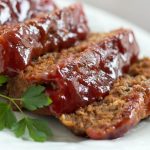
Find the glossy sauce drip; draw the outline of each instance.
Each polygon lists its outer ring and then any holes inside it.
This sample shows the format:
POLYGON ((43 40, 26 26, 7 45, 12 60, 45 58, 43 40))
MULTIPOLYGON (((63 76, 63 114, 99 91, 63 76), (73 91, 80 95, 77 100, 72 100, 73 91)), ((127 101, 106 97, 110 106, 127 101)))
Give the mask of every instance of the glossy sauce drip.
POLYGON ((50 12, 57 8, 55 4, 54 4, 52 0, 1 0, 0 3, 0 25, 9 24, 15 23, 22 22, 27 19, 32 18, 36 16, 41 12, 50 12))
POLYGON ((45 14, 33 19, 27 20, 26 22, 12 26, 7 26, 3 28, 0 32, 1 33, 0 38, 0 73, 4 73, 10 76, 15 75, 22 70, 28 65, 29 65, 32 59, 36 58, 46 53, 46 52, 59 51, 64 48, 67 48, 74 45, 78 42, 82 40, 86 39, 89 31, 87 24, 86 18, 83 11, 81 4, 76 4, 61 10, 57 10, 49 14, 45 14))
POLYGON ((115 80, 124 73, 128 71, 129 65, 137 60, 139 50, 138 46, 135 41, 134 37, 132 33, 127 33, 112 38, 96 44, 93 44, 80 53, 75 55, 68 56, 67 60, 64 60, 64 64, 58 65, 56 74, 47 74, 47 80, 51 80, 56 82, 57 89, 52 89, 51 87, 47 87, 46 93, 52 98, 53 104, 49 107, 51 112, 55 114, 55 115, 59 115, 63 113, 70 113, 76 111, 80 107, 87 105, 95 101, 103 99, 109 92, 112 85, 115 80), (129 36, 133 36, 133 41, 129 41, 129 36))

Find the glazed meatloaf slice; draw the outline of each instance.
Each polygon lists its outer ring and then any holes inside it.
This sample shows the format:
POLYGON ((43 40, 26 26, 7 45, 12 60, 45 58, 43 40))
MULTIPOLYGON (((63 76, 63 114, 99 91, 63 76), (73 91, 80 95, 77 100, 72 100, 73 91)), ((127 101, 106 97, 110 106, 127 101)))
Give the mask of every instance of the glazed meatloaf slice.
POLYGON ((73 112, 79 108, 87 105, 95 101, 100 101, 108 94, 113 83, 116 79, 124 73, 127 72, 130 65, 137 60, 139 49, 133 34, 131 30, 120 29, 110 33, 102 34, 94 34, 89 37, 86 41, 79 45, 63 51, 56 53, 50 53, 32 62, 25 70, 20 72, 18 76, 10 79, 7 86, 7 91, 9 96, 14 97, 21 97, 24 91, 30 86, 34 84, 41 84, 46 87, 46 94, 52 98, 53 103, 43 111, 58 116, 64 113, 69 113, 73 112))
POLYGON ((57 8, 57 7, 52 0, 1 0, 0 3, 0 25, 9 24, 15 23, 22 22, 27 19, 32 18, 40 14, 38 13, 45 13, 50 12, 57 8))
POLYGON ((93 139, 112 139, 117 138, 125 134, 129 129, 133 127, 141 120, 145 118, 150 115, 150 80, 145 78, 144 76, 138 76, 134 77, 128 76, 124 76, 117 80, 113 86, 108 96, 105 97, 104 100, 98 101, 100 102, 95 102, 85 107, 81 108, 80 108, 74 113, 61 115, 60 120, 65 126, 72 130, 75 134, 89 137, 93 139))
POLYGON ((125 75, 124 77, 120 77, 114 84, 108 96, 103 99, 103 100, 99 102, 95 102, 85 107, 78 109, 75 113, 69 114, 64 114, 59 118, 62 123, 73 131, 75 134, 89 137, 95 139, 110 139, 117 138, 121 136, 126 133, 129 129, 133 127, 139 122, 150 115, 150 58, 145 58, 140 60, 131 66, 129 70, 129 75, 125 75))
POLYGON ((28 19, 24 22, 13 25, 13 24, 10 25, 0 26, 0 74, 4 74, 10 76, 15 75, 25 68, 31 61, 48 52, 59 51, 64 48, 68 48, 75 45, 81 41, 86 39, 89 31, 86 18, 82 6, 79 4, 75 4, 68 7, 61 9, 57 9, 49 13, 43 13, 43 14, 31 19, 28 19))

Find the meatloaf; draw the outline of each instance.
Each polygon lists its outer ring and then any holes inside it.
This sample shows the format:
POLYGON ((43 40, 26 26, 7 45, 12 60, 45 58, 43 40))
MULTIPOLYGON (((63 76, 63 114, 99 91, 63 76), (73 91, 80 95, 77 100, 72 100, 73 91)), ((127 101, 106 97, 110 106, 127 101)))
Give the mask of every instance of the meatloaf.
POLYGON ((139 60, 129 68, 129 74, 132 76, 143 75, 147 78, 150 79, 150 58, 145 58, 141 60, 139 60))
POLYGON ((150 115, 150 63, 150 59, 147 58, 140 60, 136 63, 130 67, 129 75, 124 76, 119 78, 114 84, 108 96, 107 96, 102 100, 98 102, 95 102, 85 107, 80 108, 73 113, 69 114, 64 114, 59 117, 60 121, 66 126, 72 130, 75 134, 89 137, 95 139, 111 139, 119 137, 126 133, 128 130, 134 126, 140 121, 150 115))
POLYGON ((74 5, 62 9, 58 9, 50 13, 45 13, 36 17, 32 19, 29 19, 22 23, 19 23, 14 25, 10 25, 0 26, 0 74, 4 74, 10 76, 15 75, 22 70, 28 65, 29 65, 32 60, 44 54, 49 51, 60 51, 61 49, 70 47, 82 40, 85 40, 88 34, 89 29, 88 28, 86 18, 84 14, 82 6, 79 4, 74 4, 74 5))
POLYGON ((53 114, 57 116, 61 115, 63 113, 72 113, 80 107, 82 107, 96 101, 101 101, 108 94, 113 83, 116 79, 124 73, 128 71, 129 66, 137 60, 139 49, 133 34, 131 30, 120 29, 110 33, 102 34, 94 34, 90 36, 86 41, 75 47, 58 52, 51 53, 47 54, 32 62, 25 70, 20 72, 16 77, 10 79, 7 86, 7 91, 9 96, 14 97, 20 98, 25 90, 30 86, 34 84, 43 84, 46 88, 46 94, 51 97, 53 101, 52 105, 46 108, 48 111, 44 110, 49 114, 53 114))
POLYGON ((121 136, 125 133, 132 127, 136 125, 141 119, 143 119, 149 115, 150 115, 149 107, 150 101, 150 80, 147 80, 144 76, 140 76, 134 77, 126 76, 124 77, 117 80, 117 81, 112 88, 109 95, 105 97, 103 101, 93 103, 83 108, 78 109, 75 113, 69 114, 65 114, 61 115, 60 120, 63 124, 69 128, 76 134, 84 136, 87 136, 94 139, 111 139, 116 138, 121 136))
POLYGON ((52 0, 1 0, 0 3, 0 25, 10 24, 15 23, 22 22, 27 19, 32 18, 38 15, 40 14, 38 13, 50 12, 57 8, 56 7, 56 6, 52 0))

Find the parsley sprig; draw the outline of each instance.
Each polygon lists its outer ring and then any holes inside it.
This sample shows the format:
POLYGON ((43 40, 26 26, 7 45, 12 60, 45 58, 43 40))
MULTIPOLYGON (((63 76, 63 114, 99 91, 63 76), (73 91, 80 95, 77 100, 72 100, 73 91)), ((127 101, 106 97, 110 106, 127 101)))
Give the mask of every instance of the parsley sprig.
MULTIPOLYGON (((0 97, 4 99, 2 100, 7 100, 7 102, 3 101, 0 101, 0 130, 2 130, 5 128, 7 128, 11 130, 16 136, 17 137, 21 137, 26 133, 24 132, 28 131, 29 135, 34 141, 43 142, 47 140, 51 135, 52 137, 52 133, 50 128, 48 122, 43 120, 32 118, 25 114, 20 107, 20 106, 15 102, 19 100, 22 103, 23 107, 27 109, 28 110, 35 110, 39 108, 42 108, 51 104, 53 102, 52 101, 45 93, 45 87, 44 87, 40 85, 34 85, 28 88, 20 99, 17 99, 9 97, 0 93, 0 97), (17 119, 12 109, 11 104, 13 104, 22 114, 22 119, 18 120, 17 119)), ((0 86, 7 82, 8 78, 4 76, 0 76, 0 86)))
POLYGON ((23 95, 22 99, 24 107, 27 108, 27 109, 32 111, 42 107, 50 105, 52 102, 52 100, 44 93, 45 89, 46 88, 40 85, 36 85, 38 86, 33 86, 29 87, 23 95))

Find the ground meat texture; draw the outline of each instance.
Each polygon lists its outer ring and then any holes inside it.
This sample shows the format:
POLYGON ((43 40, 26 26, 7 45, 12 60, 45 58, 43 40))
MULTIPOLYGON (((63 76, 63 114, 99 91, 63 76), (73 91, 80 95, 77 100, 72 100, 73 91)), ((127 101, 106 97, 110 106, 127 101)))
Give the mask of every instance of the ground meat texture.
POLYGON ((131 66, 129 70, 129 74, 132 76, 143 75, 147 78, 150 78, 150 58, 146 58, 139 60, 139 61, 131 66))
POLYGON ((69 113, 73 112, 79 108, 87 105, 95 101, 101 101, 109 92, 111 87, 115 80, 125 72, 127 72, 130 65, 137 60, 139 49, 133 34, 130 30, 121 29, 105 34, 97 34, 93 35, 86 41, 79 45, 75 47, 68 49, 64 50, 59 53, 51 53, 44 56, 35 61, 23 71, 16 77, 11 79, 10 80, 7 86, 8 95, 14 97, 20 97, 27 88, 33 84, 43 84, 46 88, 46 93, 50 96, 53 101, 52 105, 48 106, 49 112, 57 116, 63 113, 69 113))
POLYGON ((93 139, 112 139, 117 138, 123 135, 131 128, 137 124, 140 120, 146 118, 149 114, 150 116, 150 80, 141 75, 136 77, 126 76, 122 77, 116 81, 111 90, 109 94, 109 95, 99 102, 95 102, 85 107, 81 108, 78 109, 75 113, 69 114, 64 114, 59 118, 62 123, 67 127, 72 130, 75 134, 79 135, 86 136, 93 139))
POLYGON ((0 25, 10 24, 15 23, 22 22, 27 19, 32 18, 36 16, 40 13, 50 12, 57 8, 53 1, 51 0, 1 0, 0 3, 0 25))
POLYGON ((0 73, 2 73, 10 76, 15 75, 22 70, 28 65, 30 64, 31 60, 40 56, 48 52, 59 51, 64 48, 67 48, 76 44, 80 41, 85 40, 87 36, 89 30, 87 24, 86 18, 84 14, 82 6, 79 4, 75 4, 71 6, 61 9, 63 10, 57 9, 51 13, 47 13, 40 15, 33 19, 29 19, 25 22, 13 25, 0 26, 0 73))

